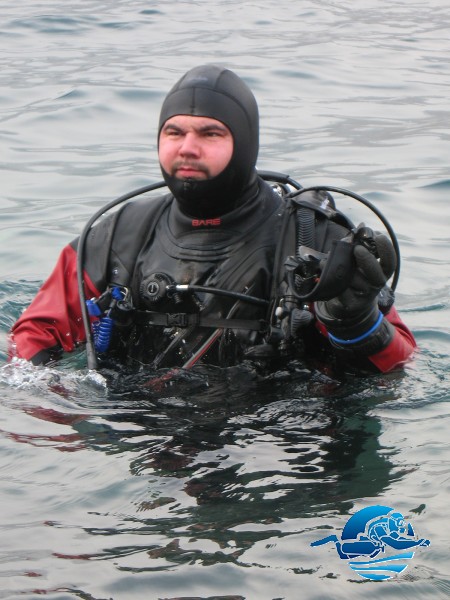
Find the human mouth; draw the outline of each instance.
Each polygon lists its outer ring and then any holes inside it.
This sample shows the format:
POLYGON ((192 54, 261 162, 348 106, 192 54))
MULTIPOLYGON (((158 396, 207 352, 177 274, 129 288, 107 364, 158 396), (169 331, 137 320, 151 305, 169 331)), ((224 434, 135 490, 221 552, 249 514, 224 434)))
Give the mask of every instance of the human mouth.
POLYGON ((205 169, 200 166, 185 164, 187 165, 183 165, 176 166, 175 170, 175 174, 178 178, 185 179, 202 179, 207 178, 207 174, 205 171, 205 169))

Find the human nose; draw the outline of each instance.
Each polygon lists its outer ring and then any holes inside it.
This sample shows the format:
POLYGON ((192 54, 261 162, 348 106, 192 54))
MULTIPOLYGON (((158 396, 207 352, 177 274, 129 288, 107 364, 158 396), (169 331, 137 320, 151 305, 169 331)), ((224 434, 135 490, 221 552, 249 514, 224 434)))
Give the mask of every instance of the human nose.
POLYGON ((184 137, 179 151, 181 156, 198 156, 200 153, 200 146, 197 138, 194 133, 188 132, 184 137))

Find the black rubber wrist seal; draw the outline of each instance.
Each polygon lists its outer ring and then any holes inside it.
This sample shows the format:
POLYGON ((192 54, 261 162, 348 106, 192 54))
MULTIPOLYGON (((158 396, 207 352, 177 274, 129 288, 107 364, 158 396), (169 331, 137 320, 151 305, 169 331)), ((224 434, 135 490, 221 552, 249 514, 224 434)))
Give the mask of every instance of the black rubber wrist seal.
POLYGON ((379 352, 389 345, 394 335, 394 328, 384 317, 376 303, 372 306, 368 312, 353 319, 338 319, 331 317, 326 308, 326 303, 322 302, 318 302, 315 306, 317 319, 324 325, 327 330, 331 344, 335 347, 344 350, 350 350, 362 356, 369 356, 379 352))

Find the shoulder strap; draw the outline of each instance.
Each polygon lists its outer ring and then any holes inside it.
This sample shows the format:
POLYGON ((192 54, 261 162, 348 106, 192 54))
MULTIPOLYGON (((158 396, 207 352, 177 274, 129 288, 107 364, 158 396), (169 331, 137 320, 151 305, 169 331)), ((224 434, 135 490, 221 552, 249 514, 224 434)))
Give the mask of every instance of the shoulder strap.
MULTIPOLYGON (((152 233, 163 212, 172 200, 172 196, 170 194, 154 198, 144 198, 128 203, 116 212, 106 217, 91 229, 86 240, 86 271, 98 290, 103 291, 108 284, 127 287, 132 273, 135 261, 139 251, 147 236, 152 233)), ((73 248, 77 247, 78 239, 72 243, 73 248)))
POLYGON ((125 206, 115 226, 109 255, 108 276, 108 283, 128 287, 138 254, 146 240, 152 235, 163 213, 173 199, 172 194, 168 194, 154 199, 142 199, 131 203, 125 206))

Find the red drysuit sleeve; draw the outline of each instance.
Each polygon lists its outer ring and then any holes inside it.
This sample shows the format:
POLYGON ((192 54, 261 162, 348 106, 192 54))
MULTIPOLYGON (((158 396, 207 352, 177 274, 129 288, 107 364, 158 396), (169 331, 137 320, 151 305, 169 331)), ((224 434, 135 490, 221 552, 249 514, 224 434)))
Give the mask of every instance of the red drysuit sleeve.
MULTIPOLYGON (((10 358, 15 357, 30 360, 39 353, 46 350, 57 348, 70 352, 80 343, 85 341, 85 332, 82 320, 78 293, 77 274, 77 253, 69 244, 64 248, 52 273, 42 286, 31 304, 24 312, 12 328, 10 339, 10 358)), ((85 273, 85 292, 87 297, 98 296, 99 292, 85 273)))
POLYGON ((394 327, 395 329, 393 338, 386 348, 367 358, 382 372, 387 372, 400 367, 408 360, 416 347, 416 343, 412 333, 402 321, 395 307, 393 305, 385 317, 394 327))

